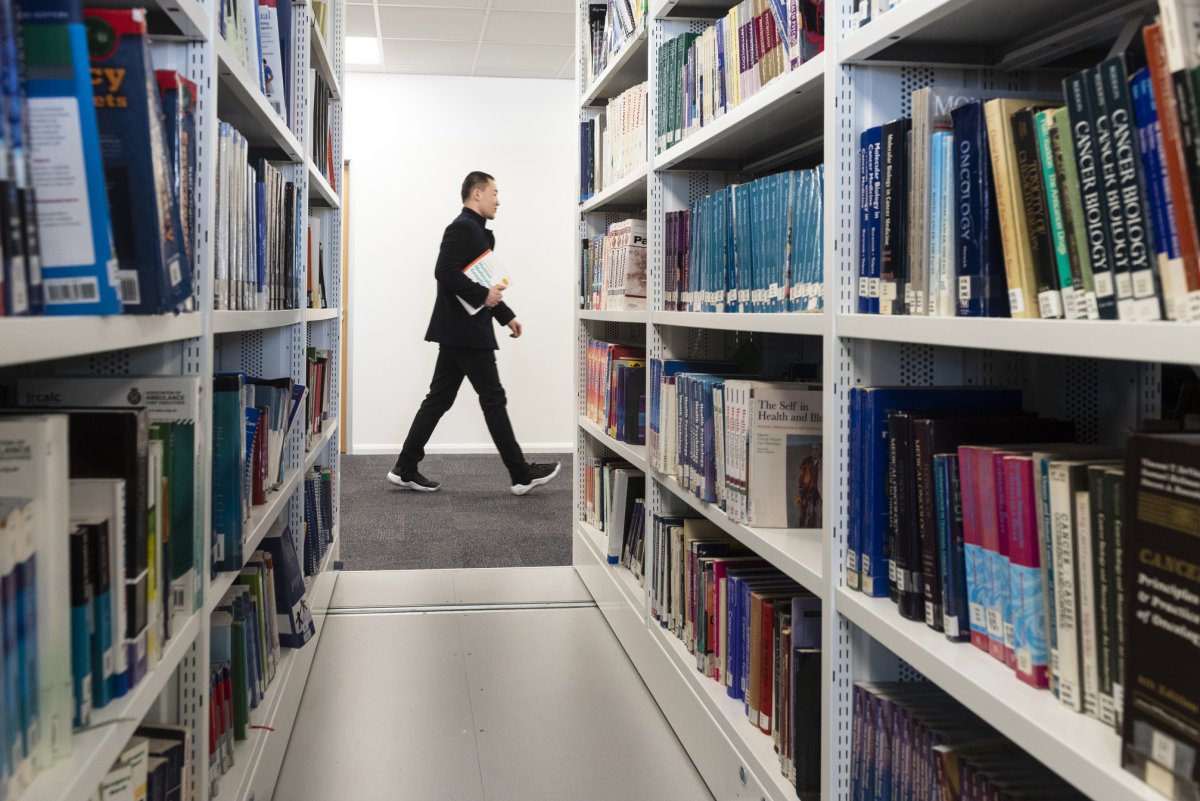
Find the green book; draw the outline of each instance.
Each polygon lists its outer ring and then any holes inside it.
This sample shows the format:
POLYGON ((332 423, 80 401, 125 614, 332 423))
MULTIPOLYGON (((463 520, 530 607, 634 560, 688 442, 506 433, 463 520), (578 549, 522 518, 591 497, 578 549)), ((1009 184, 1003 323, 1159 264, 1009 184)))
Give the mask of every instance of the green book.
POLYGON ((1064 107, 1054 111, 1054 128, 1057 132, 1062 158, 1062 179, 1060 185, 1060 197, 1066 234, 1069 238, 1074 240, 1083 295, 1084 316, 1088 319, 1100 319, 1086 234, 1086 227, 1079 187, 1073 139, 1068 114, 1064 107))
POLYGON ((1035 113, 1035 128, 1038 153, 1042 168, 1044 189, 1047 202, 1047 214, 1051 241, 1058 279, 1063 298, 1066 319, 1080 318, 1078 313, 1060 194, 1051 136, 1054 126, 1054 110, 1044 110, 1035 113))

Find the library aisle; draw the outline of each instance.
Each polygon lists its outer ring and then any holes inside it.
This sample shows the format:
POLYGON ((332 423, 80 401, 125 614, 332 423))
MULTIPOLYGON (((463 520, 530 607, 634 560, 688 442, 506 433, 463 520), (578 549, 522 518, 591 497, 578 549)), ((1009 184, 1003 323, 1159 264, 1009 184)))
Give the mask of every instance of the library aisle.
POLYGON ((341 799, 351 790, 356 801, 407 799, 458 801, 528 801, 585 797, 591 801, 646 799, 698 801, 712 796, 572 567, 459 570, 340 572, 274 796, 276 801, 341 799))

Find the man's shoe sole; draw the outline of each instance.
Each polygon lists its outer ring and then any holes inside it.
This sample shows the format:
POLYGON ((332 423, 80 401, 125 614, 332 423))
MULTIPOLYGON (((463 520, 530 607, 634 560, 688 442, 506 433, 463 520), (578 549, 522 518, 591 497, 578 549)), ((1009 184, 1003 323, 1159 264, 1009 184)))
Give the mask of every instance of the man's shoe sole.
POLYGON ((387 475, 387 480, 391 483, 402 488, 422 492, 434 492, 439 490, 441 486, 429 487, 424 486, 415 482, 407 481, 390 471, 387 475))
POLYGON ((535 488, 543 485, 551 481, 560 472, 561 464, 556 466, 555 470, 547 476, 541 478, 535 479, 528 484, 519 484, 511 486, 511 490, 514 495, 521 496, 528 493, 535 488))

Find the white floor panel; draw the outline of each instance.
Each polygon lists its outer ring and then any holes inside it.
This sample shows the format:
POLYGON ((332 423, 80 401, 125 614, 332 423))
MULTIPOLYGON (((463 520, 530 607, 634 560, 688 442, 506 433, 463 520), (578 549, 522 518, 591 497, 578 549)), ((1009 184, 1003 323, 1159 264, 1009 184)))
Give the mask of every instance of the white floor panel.
POLYGON ((389 571, 342 571, 330 607, 337 609, 354 609, 461 604, 496 604, 572 602, 593 600, 572 566, 480 569, 389 571))
POLYGON ((564 798, 591 801, 627 801, 638 799, 661 801, 698 801, 712 798, 670 727, 598 610, 593 608, 472 613, 461 617, 483 783, 488 801, 559 801, 564 798))
POLYGON ((328 616, 276 787, 275 801, 401 801, 484 801, 475 741, 459 623, 456 615, 397 614, 328 616))

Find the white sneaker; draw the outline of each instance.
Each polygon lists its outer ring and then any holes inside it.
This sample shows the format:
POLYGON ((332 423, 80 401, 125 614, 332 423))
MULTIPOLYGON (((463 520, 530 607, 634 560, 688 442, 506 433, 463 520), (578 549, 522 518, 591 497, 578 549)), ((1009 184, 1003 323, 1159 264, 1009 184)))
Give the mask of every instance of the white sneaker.
POLYGON ((440 483, 427 478, 418 472, 414 472, 407 479, 393 472, 389 471, 387 475, 387 480, 393 484, 406 489, 424 492, 436 492, 440 487, 440 483))
POLYGON ((529 477, 525 482, 512 485, 511 492, 515 495, 520 496, 526 494, 535 488, 551 481, 560 471, 561 464, 556 462, 552 465, 548 464, 530 464, 529 477))

